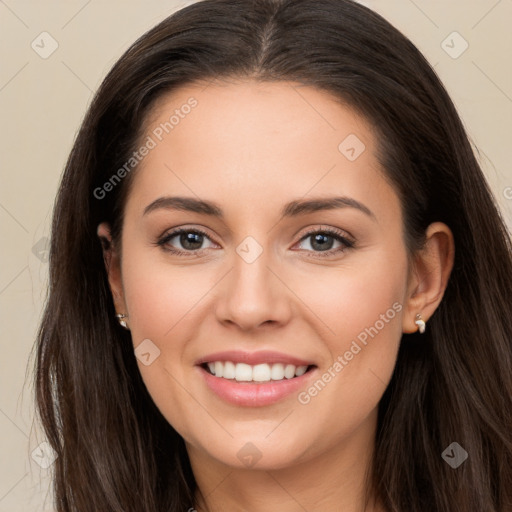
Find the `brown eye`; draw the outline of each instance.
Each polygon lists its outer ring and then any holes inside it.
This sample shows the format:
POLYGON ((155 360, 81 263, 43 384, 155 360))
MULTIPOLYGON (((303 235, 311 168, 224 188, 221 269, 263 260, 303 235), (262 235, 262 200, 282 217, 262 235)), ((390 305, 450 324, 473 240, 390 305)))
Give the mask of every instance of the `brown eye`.
POLYGON ((302 237, 301 242, 305 240, 310 240, 309 244, 312 249, 307 252, 313 252, 317 256, 323 257, 324 256, 331 256, 334 254, 340 253, 346 250, 354 247, 354 242, 348 239, 343 232, 330 229, 317 230, 319 229, 310 231, 304 236, 302 237), (341 245, 333 249, 333 247, 337 243, 341 245))
POLYGON ((210 240, 210 239, 206 233, 198 229, 179 228, 165 235, 156 244, 173 253, 180 254, 193 254, 204 249, 203 244, 205 239, 210 240), (175 243, 182 247, 175 247, 175 243), (175 239, 177 240, 172 243, 170 242, 175 239))

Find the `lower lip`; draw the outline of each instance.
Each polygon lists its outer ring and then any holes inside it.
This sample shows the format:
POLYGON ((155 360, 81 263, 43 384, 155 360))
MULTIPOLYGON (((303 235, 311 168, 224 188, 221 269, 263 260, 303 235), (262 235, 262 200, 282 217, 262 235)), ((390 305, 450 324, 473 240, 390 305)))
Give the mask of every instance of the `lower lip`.
POLYGON ((208 387, 221 398, 228 402, 240 406, 258 407, 273 404, 297 391, 305 386, 306 382, 311 376, 317 368, 313 368, 301 376, 290 379, 285 379, 278 381, 270 381, 257 383, 253 382, 239 382, 233 379, 226 379, 214 376, 201 366, 198 367, 203 376, 208 387))

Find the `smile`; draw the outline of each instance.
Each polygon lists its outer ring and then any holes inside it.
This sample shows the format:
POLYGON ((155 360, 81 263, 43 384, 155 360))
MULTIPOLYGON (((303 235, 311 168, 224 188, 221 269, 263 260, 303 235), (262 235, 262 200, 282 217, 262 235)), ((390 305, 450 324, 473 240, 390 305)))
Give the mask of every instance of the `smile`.
POLYGON ((293 355, 270 351, 246 352, 237 350, 220 352, 206 356, 196 361, 195 365, 207 388, 213 395, 222 400, 236 406, 255 407, 268 406, 287 398, 291 398, 309 383, 319 372, 318 366, 310 360, 299 358, 293 355))
POLYGON ((236 363, 229 361, 216 361, 214 362, 205 363, 203 367, 216 377, 225 379, 234 380, 238 382, 260 382, 279 381, 302 376, 308 370, 309 366, 305 365, 297 366, 291 364, 273 363, 275 364, 264 363, 255 365, 251 365, 244 363, 236 363))

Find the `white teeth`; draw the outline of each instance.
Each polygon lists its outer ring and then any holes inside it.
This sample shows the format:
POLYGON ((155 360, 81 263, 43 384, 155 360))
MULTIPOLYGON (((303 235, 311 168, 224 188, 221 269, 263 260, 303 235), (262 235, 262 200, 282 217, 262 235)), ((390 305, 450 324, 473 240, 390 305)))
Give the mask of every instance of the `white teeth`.
POLYGON ((240 381, 251 381, 252 379, 252 368, 250 365, 242 363, 238 363, 235 367, 235 380, 240 381))
POLYGON ((290 364, 287 364, 284 370, 284 376, 288 379, 293 378, 295 375, 295 366, 290 364))
POLYGON ((283 364, 278 363, 273 365, 272 364, 271 375, 271 379, 274 380, 282 380, 284 377, 284 368, 283 364))
POLYGON ((207 365, 211 373, 216 376, 241 382, 267 382, 271 380, 276 381, 283 380, 284 378, 289 379, 303 375, 307 370, 308 366, 297 366, 290 364, 284 365, 280 363, 276 363, 271 365, 265 363, 252 366, 244 363, 239 363, 235 364, 229 361, 224 362, 218 361, 210 362, 207 365))
POLYGON ((307 366, 300 366, 296 368, 295 373, 296 376, 300 376, 304 374, 306 372, 307 368, 307 366))
POLYGON ((223 377, 223 363, 221 362, 215 362, 215 375, 219 377, 223 377))
POLYGON ((255 381, 260 382, 271 381, 271 370, 269 364, 258 364, 253 367, 252 372, 252 380, 255 381))
POLYGON ((222 376, 227 379, 235 379, 236 373, 236 369, 235 365, 231 362, 230 363, 229 361, 224 363, 223 372, 222 376))

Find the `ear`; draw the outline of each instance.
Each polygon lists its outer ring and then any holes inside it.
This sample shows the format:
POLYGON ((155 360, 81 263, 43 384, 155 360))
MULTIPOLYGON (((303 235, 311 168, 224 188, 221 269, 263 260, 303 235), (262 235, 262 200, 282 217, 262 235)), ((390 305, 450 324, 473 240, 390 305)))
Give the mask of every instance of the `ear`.
POLYGON ((416 314, 421 314, 423 321, 427 322, 433 314, 442 300, 454 263, 455 249, 453 235, 449 227, 445 223, 437 222, 430 225, 426 232, 426 241, 424 246, 414 257, 413 265, 409 276, 406 302, 404 306, 403 323, 402 329, 405 334, 415 332, 419 329, 415 323, 416 314))
POLYGON ((109 224, 105 222, 98 225, 97 234, 100 239, 102 245, 104 261, 110 287, 113 298, 115 308, 117 313, 127 314, 127 310, 124 298, 121 273, 121 264, 120 255, 114 244, 113 245, 109 224))

